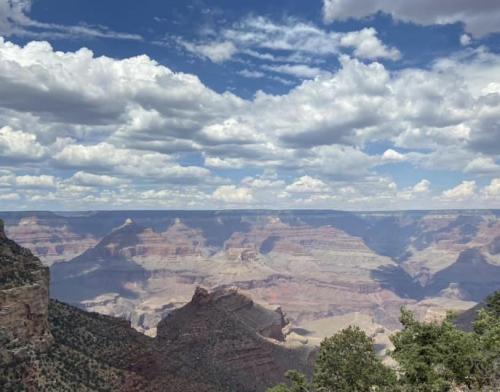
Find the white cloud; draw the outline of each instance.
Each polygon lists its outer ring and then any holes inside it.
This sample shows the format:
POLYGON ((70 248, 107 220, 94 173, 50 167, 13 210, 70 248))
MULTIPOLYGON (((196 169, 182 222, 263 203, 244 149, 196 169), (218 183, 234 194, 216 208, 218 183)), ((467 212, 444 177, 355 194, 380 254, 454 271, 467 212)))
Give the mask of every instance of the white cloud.
POLYGON ((403 0, 323 0, 323 15, 325 23, 353 18, 364 18, 380 11, 392 15, 393 19, 424 25, 445 24, 463 22, 467 32, 477 37, 500 31, 498 21, 500 17, 500 3, 496 1, 449 1, 419 0, 419 3, 403 0))
POLYGON ((431 183, 426 179, 424 179, 422 180, 413 186, 412 191, 415 193, 420 194, 429 192, 431 183))
POLYGON ((462 34, 460 37, 460 43, 462 46, 466 46, 470 45, 470 44, 472 40, 471 36, 467 34, 462 34))
POLYGON ((490 157, 478 157, 468 163, 464 168, 464 172, 469 173, 491 173, 500 172, 500 166, 496 163, 494 159, 490 157))
POLYGON ((64 25, 53 23, 46 23, 34 20, 29 17, 32 4, 32 0, 0 0, 0 35, 6 36, 15 35, 20 36, 37 37, 38 39, 51 38, 55 39, 80 37, 101 38, 135 40, 140 40, 143 38, 136 34, 124 33, 116 32, 104 27, 98 26, 91 26, 82 24, 78 25, 64 25))
POLYGON ((198 43, 189 42, 184 40, 176 40, 180 45, 189 51, 203 58, 208 58, 217 64, 231 59, 237 54, 248 56, 269 62, 299 63, 303 66, 311 65, 318 57, 323 57, 340 54, 342 48, 352 48, 355 56, 362 58, 373 59, 381 58, 397 60, 402 56, 396 48, 389 48, 380 41, 374 28, 367 28, 346 33, 327 31, 318 27, 313 24, 292 18, 285 18, 280 23, 262 16, 251 16, 245 18, 229 27, 222 28, 198 43), (286 52, 281 56, 274 54, 275 51, 286 52))
POLYGON ((226 159, 218 157, 204 156, 204 162, 205 166, 213 168, 226 169, 237 169, 242 168, 244 163, 241 159, 235 158, 226 158, 226 159))
POLYGON ((295 52, 301 52, 320 55, 333 54, 338 52, 338 37, 337 33, 329 33, 311 24, 297 20, 292 18, 286 19, 281 23, 277 23, 267 18, 260 16, 252 16, 244 19, 229 28, 222 29, 219 33, 224 39, 233 42, 241 50, 247 49, 256 50, 277 50, 295 52))
POLYGON ((53 157, 59 166, 71 168, 85 168, 104 171, 112 171, 130 176, 141 177, 149 177, 174 181, 185 182, 198 182, 208 178, 210 173, 208 169, 202 167, 190 166, 181 166, 173 162, 171 158, 167 155, 154 152, 145 152, 137 150, 125 149, 118 148, 108 143, 100 143, 98 144, 89 146, 72 144, 66 146, 53 157))
POLYGON ((37 140, 36 136, 32 134, 17 130, 14 130, 10 127, 0 127, 0 156, 17 159, 30 160, 37 160, 42 158, 45 154, 46 150, 37 140))
POLYGON ((92 173, 88 173, 83 171, 78 171, 70 178, 70 182, 71 182, 77 185, 88 186, 100 186, 111 187, 123 184, 128 182, 124 180, 116 177, 105 175, 97 175, 92 173))
POLYGON ((347 33, 340 38, 340 45, 344 47, 349 47, 354 48, 354 55, 357 57, 369 59, 382 59, 399 60, 401 57, 401 53, 395 48, 389 48, 380 41, 376 35, 377 33, 374 28, 365 28, 361 30, 347 33))
POLYGON ((214 42, 203 44, 194 44, 180 39, 179 43, 187 50, 201 57, 207 58, 216 63, 221 63, 228 60, 237 52, 237 48, 233 43, 229 41, 219 42, 214 42))
POLYGON ((240 182, 246 186, 260 190, 265 189, 270 189, 283 188, 286 182, 272 178, 261 177, 257 178, 247 177, 240 182))
POLYGON ((397 191, 397 187, 396 184, 390 184, 390 189, 397 193, 396 194, 397 199, 405 201, 412 201, 416 199, 426 197, 430 191, 430 186, 431 184, 429 180, 423 179, 412 187, 407 187, 401 191, 397 191))
POLYGON ((247 188, 243 187, 237 187, 234 185, 224 185, 217 188, 212 194, 212 198, 217 201, 221 201, 228 204, 244 204, 249 203, 253 201, 253 196, 251 190, 247 188))
POLYGON ((20 197, 18 193, 8 193, 4 194, 0 194, 0 200, 5 201, 15 201, 20 200, 20 197))
MULTIPOLYGON (((101 143, 90 146, 73 144, 65 146, 62 150, 55 155, 54 159, 60 164, 68 167, 111 168, 130 164, 135 165, 141 163, 141 158, 142 154, 124 149, 120 149, 108 143, 101 143)), ((165 163, 167 157, 159 156, 158 163, 165 163)))
POLYGON ((286 191, 296 193, 311 193, 324 192, 328 190, 328 186, 322 180, 306 175, 301 177, 291 184, 286 187, 286 191))
POLYGON ((499 200, 500 198, 500 178, 495 178, 491 180, 490 184, 484 187, 482 191, 484 196, 488 199, 499 200))
POLYGON ((17 186, 21 187, 32 188, 52 188, 57 186, 55 177, 48 175, 33 176, 29 175, 23 175, 21 176, 17 176, 15 181, 17 186))
POLYGON ((469 199, 473 197, 476 189, 476 185, 475 181, 462 181, 462 183, 453 188, 443 191, 441 195, 441 198, 446 201, 464 201, 469 199))
POLYGON ((229 118, 220 123, 214 124, 204 127, 203 128, 200 133, 200 137, 205 138, 207 142, 218 144, 243 144, 261 141, 263 140, 262 135, 258 134, 254 129, 234 118, 229 118))
POLYGON ((385 162, 386 161, 400 162, 406 160, 407 158, 402 154, 392 149, 388 149, 383 153, 382 158, 385 162))
POLYGON ((256 79, 262 78, 266 76, 263 72, 255 70, 244 69, 238 72, 238 74, 247 78, 256 79))

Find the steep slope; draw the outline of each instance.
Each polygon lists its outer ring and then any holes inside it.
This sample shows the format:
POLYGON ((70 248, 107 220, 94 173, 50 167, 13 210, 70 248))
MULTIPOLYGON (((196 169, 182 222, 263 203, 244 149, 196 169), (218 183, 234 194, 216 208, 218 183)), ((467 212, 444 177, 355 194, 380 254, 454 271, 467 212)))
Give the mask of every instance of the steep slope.
POLYGON ((131 221, 127 222, 113 231, 99 242, 96 246, 89 249, 79 256, 69 262, 59 263, 53 266, 51 270, 51 292, 54 297, 71 303, 78 303, 83 300, 96 297, 102 294, 111 292, 116 293, 123 297, 135 297, 134 291, 129 288, 142 283, 145 279, 145 271, 141 266, 133 262, 129 256, 133 247, 138 241, 139 234, 145 229, 131 221))

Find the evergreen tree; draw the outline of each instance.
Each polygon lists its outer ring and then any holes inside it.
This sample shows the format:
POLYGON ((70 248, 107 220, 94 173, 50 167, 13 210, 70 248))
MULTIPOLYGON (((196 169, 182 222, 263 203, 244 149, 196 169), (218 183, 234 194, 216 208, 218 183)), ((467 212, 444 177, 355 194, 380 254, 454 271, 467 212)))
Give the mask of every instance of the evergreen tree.
POLYGON ((392 355, 399 365, 401 372, 400 383, 408 390, 427 392, 442 392, 449 391, 456 386, 476 387, 479 383, 477 370, 483 359, 477 339, 474 334, 461 331, 456 328, 451 321, 451 317, 447 317, 443 322, 433 322, 429 323, 416 321, 414 314, 402 308, 400 320, 403 326, 403 330, 393 335, 391 339, 395 347, 392 355))
POLYGON ((270 392, 356 392, 385 391, 393 391, 396 383, 396 376, 394 371, 382 364, 375 354, 373 346, 373 340, 366 335, 360 328, 350 326, 332 337, 324 339, 321 344, 319 353, 315 364, 313 381, 312 385, 308 384, 306 377, 302 374, 297 372, 288 372, 287 377, 290 382, 290 387, 282 384, 267 391, 270 392))
POLYGON ((358 327, 349 326, 332 337, 326 339, 321 343, 320 350, 314 369, 314 385, 318 391, 361 392, 376 390, 387 390, 396 383, 395 373, 389 368, 383 365, 374 352, 373 341, 358 327))
POLYGON ((478 363, 477 370, 479 386, 489 385, 500 390, 500 290, 487 298, 484 309, 480 310, 474 323, 474 331, 477 335, 479 347, 482 355, 482 361, 478 363))

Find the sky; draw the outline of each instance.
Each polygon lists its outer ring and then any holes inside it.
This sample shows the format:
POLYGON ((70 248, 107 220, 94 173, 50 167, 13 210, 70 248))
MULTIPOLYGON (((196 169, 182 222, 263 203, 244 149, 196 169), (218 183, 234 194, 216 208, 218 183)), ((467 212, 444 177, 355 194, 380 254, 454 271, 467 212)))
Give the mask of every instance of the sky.
POLYGON ((496 0, 319 0, 313 1, 155 0, 0 0, 0 210, 190 209, 300 208, 357 210, 500 208, 500 2, 496 0))

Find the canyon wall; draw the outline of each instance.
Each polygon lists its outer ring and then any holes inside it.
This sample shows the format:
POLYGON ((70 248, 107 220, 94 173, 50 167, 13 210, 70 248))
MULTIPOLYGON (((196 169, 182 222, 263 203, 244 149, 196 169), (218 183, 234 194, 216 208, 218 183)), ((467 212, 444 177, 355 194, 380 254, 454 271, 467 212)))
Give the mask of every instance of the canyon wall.
POLYGON ((500 288, 500 254, 497 247, 500 234, 500 211, 445 211, 351 212, 306 210, 282 211, 257 211, 113 211, 66 213, 0 213, 9 223, 9 234, 24 244, 32 246, 45 264, 51 266, 51 288, 53 296, 84 309, 127 318, 137 330, 155 336, 157 323, 174 310, 189 302, 194 289, 199 285, 211 289, 236 287, 255 301, 271 309, 281 306, 292 324, 287 339, 312 342, 333 333, 350 320, 376 334, 380 344, 388 344, 387 336, 399 326, 399 310, 402 305, 410 307, 423 319, 442 317, 447 309, 462 310, 473 306, 492 290, 500 288), (56 258, 51 250, 56 247, 60 253, 56 258))

